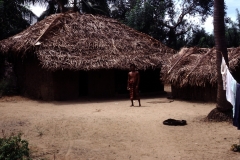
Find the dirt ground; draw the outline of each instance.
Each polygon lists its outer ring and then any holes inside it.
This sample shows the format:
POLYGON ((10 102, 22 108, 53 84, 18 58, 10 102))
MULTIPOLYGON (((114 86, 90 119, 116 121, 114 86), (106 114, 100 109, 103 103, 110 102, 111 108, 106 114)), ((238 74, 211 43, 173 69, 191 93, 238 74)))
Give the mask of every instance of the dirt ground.
POLYGON ((26 98, 16 96, 14 97, 4 97, 0 99, 0 129, 4 130, 5 134, 23 132, 23 138, 29 141, 33 159, 66 160, 160 160, 213 160, 217 159, 226 160, 240 160, 240 154, 230 151, 231 144, 239 143, 240 132, 229 123, 215 123, 203 122, 202 120, 216 105, 212 103, 201 103, 180 101, 176 100, 172 102, 165 98, 146 98, 142 99, 142 107, 130 107, 130 102, 127 100, 117 100, 99 101, 83 100, 67 102, 47 102, 31 100, 26 98), (182 119, 187 120, 188 125, 184 126, 165 126, 162 122, 169 118, 182 119))

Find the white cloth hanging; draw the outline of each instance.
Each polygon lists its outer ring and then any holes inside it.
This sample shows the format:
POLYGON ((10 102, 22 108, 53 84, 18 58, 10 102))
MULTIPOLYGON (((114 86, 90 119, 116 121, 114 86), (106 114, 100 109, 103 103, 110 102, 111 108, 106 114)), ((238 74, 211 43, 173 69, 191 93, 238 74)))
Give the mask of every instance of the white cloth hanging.
POLYGON ((224 56, 223 58, 222 56, 221 70, 222 77, 223 83, 223 89, 226 90, 226 80, 227 72, 228 68, 225 62, 224 56))
POLYGON ((230 69, 227 69, 226 82, 226 97, 227 101, 228 101, 232 104, 233 108, 233 116, 235 113, 234 114, 235 109, 236 93, 236 86, 237 82, 236 81, 231 74, 229 70, 230 69))

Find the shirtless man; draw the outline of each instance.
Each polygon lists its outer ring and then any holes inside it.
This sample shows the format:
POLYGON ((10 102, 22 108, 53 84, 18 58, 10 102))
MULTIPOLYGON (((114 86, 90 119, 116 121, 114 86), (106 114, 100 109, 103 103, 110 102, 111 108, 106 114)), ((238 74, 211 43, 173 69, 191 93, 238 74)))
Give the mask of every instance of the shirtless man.
POLYGON ((135 99, 137 99, 139 103, 139 106, 141 106, 139 94, 138 87, 139 87, 139 83, 140 79, 139 72, 135 70, 136 68, 137 67, 133 64, 130 65, 130 70, 131 70, 128 74, 128 84, 127 89, 129 90, 130 94, 131 106, 134 106, 133 101, 135 99))

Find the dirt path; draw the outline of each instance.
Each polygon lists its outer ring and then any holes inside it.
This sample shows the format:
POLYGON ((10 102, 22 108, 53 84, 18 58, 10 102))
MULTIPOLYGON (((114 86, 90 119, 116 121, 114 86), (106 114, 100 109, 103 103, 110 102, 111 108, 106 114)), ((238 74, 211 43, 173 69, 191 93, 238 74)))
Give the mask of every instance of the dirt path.
POLYGON ((142 99, 142 107, 129 107, 130 102, 128 100, 112 101, 89 101, 67 102, 47 102, 35 101, 20 97, 13 97, 0 99, 0 127, 6 134, 24 132, 24 138, 28 140, 35 159, 45 158, 50 160, 54 159, 59 160, 123 160, 185 160, 212 160, 214 159, 235 160, 239 159, 240 155, 229 150, 231 145, 238 142, 240 132, 229 123, 210 123, 202 122, 201 119, 209 113, 213 109, 215 105, 210 103, 192 103, 181 101, 170 102, 164 98, 142 99), (187 120, 188 125, 184 126, 166 126, 161 123, 167 118, 183 119, 187 120))

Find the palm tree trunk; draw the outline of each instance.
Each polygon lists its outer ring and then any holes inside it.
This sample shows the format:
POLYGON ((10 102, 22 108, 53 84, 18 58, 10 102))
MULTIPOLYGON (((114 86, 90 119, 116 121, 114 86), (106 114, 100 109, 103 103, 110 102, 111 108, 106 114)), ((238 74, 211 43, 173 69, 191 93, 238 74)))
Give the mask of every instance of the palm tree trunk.
POLYGON ((74 0, 74 7, 73 8, 76 13, 77 10, 77 0, 74 0))
POLYGON ((64 7, 62 1, 58 1, 58 8, 60 13, 61 13, 65 12, 63 11, 64 7))
POLYGON ((223 56, 225 60, 227 65, 228 65, 228 57, 226 44, 225 40, 225 36, 224 11, 224 0, 214 0, 214 32, 215 42, 216 48, 218 52, 216 53, 217 77, 217 104, 215 109, 210 112, 208 116, 208 120, 220 121, 231 120, 232 115, 231 112, 232 107, 230 103, 226 100, 226 93, 223 89, 223 85, 222 76, 220 71, 222 59, 222 55, 223 56))

